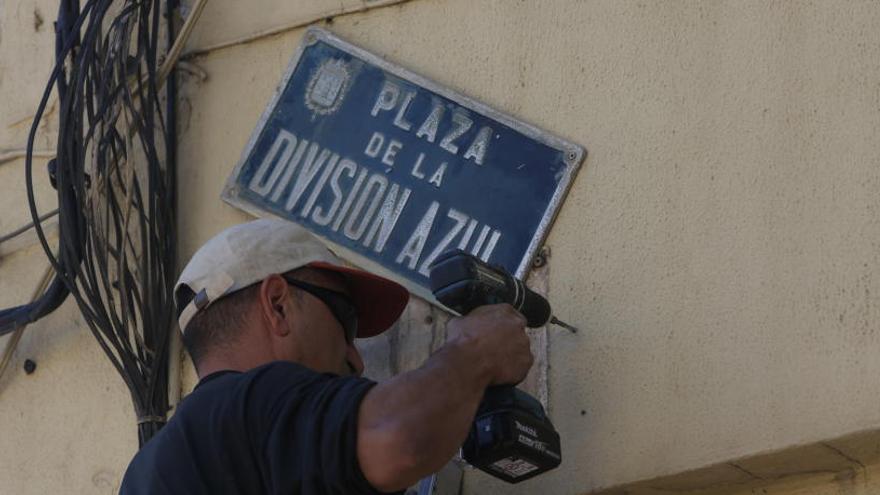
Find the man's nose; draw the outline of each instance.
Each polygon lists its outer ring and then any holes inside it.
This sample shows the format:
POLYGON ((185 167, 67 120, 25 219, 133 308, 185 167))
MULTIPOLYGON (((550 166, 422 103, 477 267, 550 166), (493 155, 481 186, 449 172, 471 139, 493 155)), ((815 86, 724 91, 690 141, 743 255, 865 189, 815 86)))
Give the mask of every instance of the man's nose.
POLYGON ((364 370, 364 365, 362 357, 357 349, 354 344, 349 344, 347 347, 346 356, 346 360, 354 375, 361 376, 364 370))

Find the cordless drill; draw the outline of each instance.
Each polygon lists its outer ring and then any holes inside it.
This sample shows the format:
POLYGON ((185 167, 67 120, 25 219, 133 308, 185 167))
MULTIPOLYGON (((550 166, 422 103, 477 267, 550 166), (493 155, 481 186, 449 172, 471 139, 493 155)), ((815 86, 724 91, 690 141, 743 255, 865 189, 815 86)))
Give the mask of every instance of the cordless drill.
MULTIPOLYGON (((538 400, 514 386, 500 385, 487 388, 467 438, 462 448, 462 458, 471 465, 495 477, 511 483, 517 483, 558 467, 561 462, 561 452, 559 436, 538 400)), ((538 327, 550 322, 575 330, 552 316, 550 305, 546 299, 527 288, 525 284, 500 267, 490 265, 460 249, 442 254, 432 263, 429 277, 432 292, 439 302, 460 314, 466 314, 479 306, 502 303, 509 303, 526 318, 528 327, 538 327)))

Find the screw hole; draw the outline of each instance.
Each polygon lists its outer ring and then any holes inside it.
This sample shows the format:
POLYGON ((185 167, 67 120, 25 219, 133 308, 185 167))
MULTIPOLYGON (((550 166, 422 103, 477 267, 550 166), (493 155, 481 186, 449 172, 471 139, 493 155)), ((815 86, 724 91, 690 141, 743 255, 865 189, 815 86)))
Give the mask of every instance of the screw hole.
POLYGON ((30 359, 26 359, 23 366, 25 373, 29 375, 33 373, 36 369, 37 365, 36 362, 30 359))

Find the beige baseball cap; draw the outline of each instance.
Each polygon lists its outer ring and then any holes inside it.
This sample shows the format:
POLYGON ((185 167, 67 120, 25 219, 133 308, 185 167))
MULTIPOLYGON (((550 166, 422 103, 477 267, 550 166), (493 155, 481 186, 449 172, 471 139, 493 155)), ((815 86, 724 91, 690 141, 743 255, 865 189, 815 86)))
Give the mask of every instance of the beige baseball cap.
POLYGON ((346 277, 358 316, 358 337, 370 337, 385 331, 397 320, 408 302, 409 294, 405 288, 395 282, 364 271, 348 267, 315 237, 303 228, 289 221, 273 219, 261 219, 233 226, 223 231, 204 244, 192 257, 181 274, 174 288, 174 295, 180 330, 185 333, 186 326, 196 314, 221 298, 260 281, 273 274, 281 274, 301 267, 311 267, 338 273, 346 277))

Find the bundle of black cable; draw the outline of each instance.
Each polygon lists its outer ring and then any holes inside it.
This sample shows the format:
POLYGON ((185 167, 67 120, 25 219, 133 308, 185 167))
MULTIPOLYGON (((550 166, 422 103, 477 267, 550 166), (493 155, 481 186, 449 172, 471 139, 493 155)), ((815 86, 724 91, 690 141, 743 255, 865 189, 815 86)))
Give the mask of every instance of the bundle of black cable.
POLYGON ((140 444, 145 443, 164 424, 168 407, 168 351, 173 322, 171 293, 175 267, 175 84, 171 76, 162 95, 157 76, 161 39, 170 47, 176 0, 165 0, 164 17, 162 0, 89 0, 81 6, 79 0, 61 0, 56 28, 56 63, 43 95, 29 135, 25 168, 29 207, 41 245, 54 268, 56 277, 44 296, 32 304, 0 311, 0 335, 36 320, 58 307, 69 292, 73 296, 90 330, 130 390, 137 418, 140 444), (57 151, 53 164, 59 211, 59 238, 57 251, 53 251, 39 222, 33 187, 33 144, 53 89, 58 93, 59 116, 57 151))

